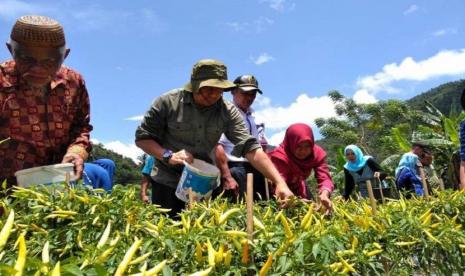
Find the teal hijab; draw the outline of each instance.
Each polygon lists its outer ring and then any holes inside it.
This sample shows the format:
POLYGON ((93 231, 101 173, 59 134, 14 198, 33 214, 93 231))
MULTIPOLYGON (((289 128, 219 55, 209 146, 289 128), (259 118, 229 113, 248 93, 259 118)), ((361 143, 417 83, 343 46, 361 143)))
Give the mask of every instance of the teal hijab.
POLYGON ((345 156, 350 149, 354 154, 356 158, 355 161, 347 161, 344 166, 345 169, 352 172, 356 172, 363 168, 366 164, 367 160, 371 158, 371 156, 364 156, 360 148, 355 145, 348 145, 344 150, 344 154, 345 156))
POLYGON ((398 166, 395 171, 396 179, 398 175, 402 169, 406 168, 410 170, 416 177, 420 178, 417 172, 417 171, 416 167, 419 160, 418 156, 413 153, 410 152, 406 153, 402 156, 398 166))

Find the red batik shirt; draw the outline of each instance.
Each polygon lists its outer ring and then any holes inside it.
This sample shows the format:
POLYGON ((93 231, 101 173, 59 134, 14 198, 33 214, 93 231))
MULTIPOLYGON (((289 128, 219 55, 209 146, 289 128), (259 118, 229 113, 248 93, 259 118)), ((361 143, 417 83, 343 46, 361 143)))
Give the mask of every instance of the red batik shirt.
POLYGON ((90 123, 90 110, 88 93, 81 75, 65 66, 61 67, 56 76, 50 83, 50 88, 46 93, 40 89, 32 89, 17 77, 14 60, 0 64, 0 140, 10 137, 10 140, 0 145, 0 179, 14 176, 15 172, 22 169, 56 163, 61 163, 63 156, 68 152, 74 152, 86 159, 90 150, 89 132, 93 129, 90 123))

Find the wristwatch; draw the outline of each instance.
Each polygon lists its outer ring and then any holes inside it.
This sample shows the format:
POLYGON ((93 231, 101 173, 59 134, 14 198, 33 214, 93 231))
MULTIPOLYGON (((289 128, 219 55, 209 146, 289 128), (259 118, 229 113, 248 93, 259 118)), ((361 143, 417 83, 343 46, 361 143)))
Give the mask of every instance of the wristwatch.
POLYGON ((173 155, 173 151, 172 151, 168 149, 167 149, 163 152, 162 157, 163 161, 167 163, 169 163, 169 161, 173 155))

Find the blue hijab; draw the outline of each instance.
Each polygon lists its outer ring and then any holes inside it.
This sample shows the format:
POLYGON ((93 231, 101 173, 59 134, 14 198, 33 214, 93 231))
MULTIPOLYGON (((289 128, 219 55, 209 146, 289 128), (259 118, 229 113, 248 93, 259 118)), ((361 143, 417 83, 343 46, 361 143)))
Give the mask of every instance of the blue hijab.
POLYGON ((412 172, 416 177, 420 178, 420 176, 418 175, 416 167, 419 160, 418 156, 413 153, 409 152, 404 154, 399 162, 399 164, 395 171, 396 179, 402 169, 406 168, 412 172))
POLYGON ((355 145, 348 145, 344 150, 344 154, 345 156, 350 149, 354 154, 356 158, 355 161, 347 161, 344 166, 344 168, 352 172, 356 172, 363 168, 366 164, 367 160, 371 158, 371 156, 364 156, 360 148, 355 145))

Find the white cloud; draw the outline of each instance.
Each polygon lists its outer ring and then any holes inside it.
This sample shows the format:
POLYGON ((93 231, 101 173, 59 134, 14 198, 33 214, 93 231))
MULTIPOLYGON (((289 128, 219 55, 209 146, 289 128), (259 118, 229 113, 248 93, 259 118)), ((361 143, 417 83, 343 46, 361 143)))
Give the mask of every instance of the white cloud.
POLYGON ((261 65, 268 62, 275 60, 275 58, 270 55, 266 53, 262 53, 261 55, 256 58, 252 57, 251 58, 252 62, 256 64, 257 65, 261 65))
POLYGON ((315 119, 321 117, 326 118, 336 116, 333 103, 328 96, 316 97, 312 98, 305 94, 300 94, 293 103, 286 107, 275 106, 269 105, 256 110, 255 114, 256 122, 259 123, 264 122, 266 129, 276 130, 279 131, 287 128, 290 124, 300 122, 309 124, 313 124, 315 119))
POLYGON ((403 12, 405 14, 403 15, 408 15, 417 11, 418 10, 418 6, 414 4, 413 4, 411 5, 410 5, 408 9, 403 12))
POLYGON ((251 22, 230 22, 225 24, 234 30, 234 31, 239 32, 251 33, 252 32, 259 33, 263 31, 274 23, 274 21, 268 17, 260 16, 259 18, 251 22))
POLYGON ((278 146, 284 139, 286 130, 283 130, 273 134, 267 141, 269 145, 278 146))
POLYGON ((393 63, 385 65, 381 71, 372 75, 362 77, 357 80, 357 90, 354 95, 360 98, 364 99, 372 100, 376 94, 381 91, 389 93, 395 93, 400 91, 393 86, 394 82, 405 81, 423 81, 438 77, 449 76, 461 76, 465 74, 465 48, 458 50, 446 50, 438 52, 437 54, 424 60, 416 61, 411 57, 407 57, 399 64, 393 63), (371 95, 373 98, 369 97, 371 95))
POLYGON ((377 101, 374 95, 370 94, 367 90, 363 89, 356 91, 352 98, 353 98, 354 101, 358 103, 366 103, 364 104, 372 103, 376 103, 377 101))
POLYGON ((451 35, 457 34, 457 29, 453 28, 447 28, 443 29, 440 29, 433 32, 432 35, 438 37, 440 36, 451 35))
POLYGON ((41 5, 40 7, 37 5, 18 0, 2 0, 0 3, 0 19, 7 20, 5 21, 13 20, 20 16, 26 14, 39 13, 43 13, 48 9, 41 5))
POLYGON ((129 117, 124 119, 124 120, 135 121, 142 121, 142 120, 144 117, 144 115, 137 115, 135 116, 129 117))
POLYGON ((111 150, 126 157, 131 158, 135 163, 139 163, 138 157, 142 155, 144 152, 134 144, 126 144, 119 141, 102 142, 97 139, 91 139, 92 143, 97 144, 102 144, 105 149, 111 150))
POLYGON ((260 3, 264 3, 268 5, 271 8, 277 11, 282 12, 286 10, 291 10, 295 9, 295 3, 285 0, 260 0, 260 3))

